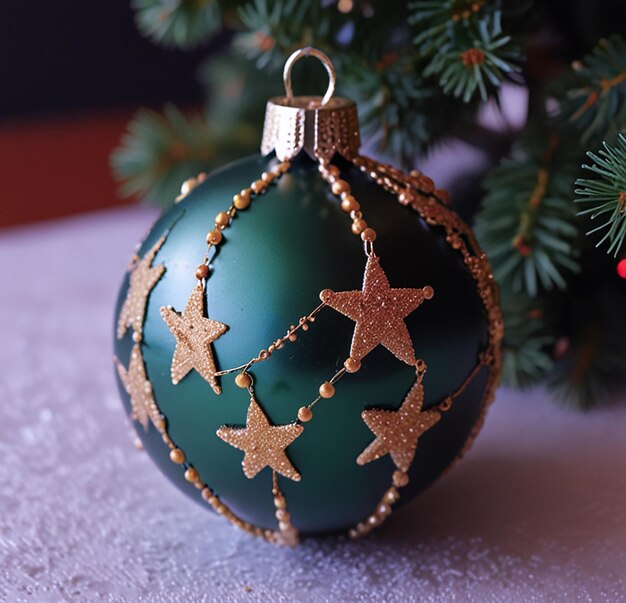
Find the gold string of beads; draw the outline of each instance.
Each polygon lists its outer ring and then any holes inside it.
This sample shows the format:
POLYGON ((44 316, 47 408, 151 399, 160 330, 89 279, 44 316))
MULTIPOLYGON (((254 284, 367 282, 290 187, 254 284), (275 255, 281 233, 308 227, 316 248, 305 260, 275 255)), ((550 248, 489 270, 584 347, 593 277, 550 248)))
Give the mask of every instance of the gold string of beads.
POLYGON ((291 165, 289 161, 284 161, 263 172, 260 177, 238 193, 234 195, 230 205, 225 211, 221 211, 214 217, 214 227, 206 234, 207 250, 203 262, 197 266, 194 273, 197 280, 201 281, 207 279, 209 272, 209 256, 211 248, 220 245, 223 241, 223 231, 230 226, 238 211, 243 211, 249 207, 253 199, 265 193, 274 181, 288 171, 291 165))
POLYGON ((340 208, 352 219, 351 229, 352 233, 360 237, 366 246, 366 252, 368 255, 373 252, 373 243, 377 236, 376 231, 368 225, 364 218, 360 208, 360 204, 352 194, 350 184, 345 180, 341 179, 340 175, 340 171, 338 167, 325 160, 320 160, 318 168, 319 172, 322 177, 330 186, 332 194, 341 199, 340 208))
MULTIPOLYGON (((283 349, 286 342, 292 343, 297 340, 297 334, 298 330, 307 331, 310 325, 315 322, 315 317, 326 304, 322 303, 309 314, 300 318, 297 325, 291 325, 284 336, 277 339, 271 344, 267 348, 263 348, 257 355, 246 363, 237 367, 223 370, 216 373, 216 376, 223 376, 230 373, 241 371, 243 375, 254 364, 268 360, 275 351, 283 349)), ((248 386, 243 378, 238 382, 236 377, 236 382, 238 386, 244 388, 248 386)))

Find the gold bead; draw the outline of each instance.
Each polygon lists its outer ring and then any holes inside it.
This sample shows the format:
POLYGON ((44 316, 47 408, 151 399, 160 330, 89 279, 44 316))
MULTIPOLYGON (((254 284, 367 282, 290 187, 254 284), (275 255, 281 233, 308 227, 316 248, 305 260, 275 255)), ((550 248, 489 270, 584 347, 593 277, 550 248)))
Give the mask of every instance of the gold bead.
POLYGON ((360 361, 354 358, 350 357, 346 359, 344 363, 344 367, 348 373, 354 373, 358 371, 361 367, 361 365, 360 361))
POLYGON ((230 218, 229 214, 227 212, 223 211, 218 213, 215 219, 215 224, 218 226, 226 226, 229 224, 230 218))
POLYGON ((266 184, 263 180, 259 179, 252 183, 250 187, 253 192, 258 195, 259 194, 263 192, 266 188, 266 184))
POLYGON ((403 487, 407 485, 409 481, 409 477, 405 472, 398 470, 394 471, 392 478, 393 485, 397 487, 403 487))
POLYGON ((201 491, 201 495, 203 499, 208 503, 212 496, 212 494, 211 490, 207 487, 206 487, 201 491))
POLYGON ((385 500, 389 503, 393 503, 398 500, 399 496, 399 494, 396 488, 397 487, 392 487, 387 490, 384 496, 385 500))
POLYGON ((286 170, 283 166, 283 164, 277 164, 271 168, 271 172, 277 177, 283 174, 286 170))
POLYGON ((291 518, 291 516, 289 512, 285 509, 278 509, 275 513, 276 518, 280 521, 284 522, 288 522, 291 518))
POLYGON ((142 339, 142 336, 140 332, 134 331, 133 330, 132 339, 135 343, 140 343, 142 339))
POLYGON ((185 479, 189 482, 195 482, 199 479, 199 475, 198 471, 194 468, 191 467, 186 470, 184 475, 185 479))
POLYGON ((200 280, 207 277, 209 272, 209 267, 205 264, 202 264, 198 265, 195 271, 195 275, 196 279, 200 280))
POLYGON ((196 178, 192 177, 186 180, 185 180, 181 186, 181 193, 182 195, 186 195, 190 193, 195 187, 197 185, 197 181, 196 178))
POLYGON ((361 219, 355 219, 352 224, 351 228, 352 232, 356 235, 360 235, 367 227, 367 224, 365 220, 361 219))
POLYGON ((265 171, 267 172, 263 172, 261 176, 261 180, 267 184, 271 183, 274 179, 276 177, 274 173, 265 171))
POLYGON ((344 193, 348 193, 350 190, 350 185, 344 180, 339 179, 332 183, 331 188, 333 194, 338 196, 344 193))
POLYGON ((324 168, 328 175, 336 178, 340 175, 340 171, 338 167, 334 165, 328 165, 324 168))
POLYGON ((216 230, 209 231, 209 233, 207 233, 207 243, 214 245, 215 245, 219 244, 222 240, 223 236, 220 230, 214 229, 216 230))
POLYGON ((235 382, 237 386, 243 389, 247 388, 251 385, 252 381, 250 375, 244 372, 237 375, 235 379, 235 382))
POLYGON ((297 334, 295 333, 291 333, 288 337, 288 338, 290 342, 295 342, 297 339, 297 334))
POLYGON ((298 411, 297 415, 299 420, 303 422, 307 422, 311 420, 313 418, 313 414, 311 410, 307 407, 303 405, 298 411))
POLYGON ((341 207, 342 211, 349 214, 350 212, 360 210, 360 205, 356 199, 351 195, 346 195, 341 202, 341 207))
POLYGON ((329 300, 333 293, 333 291, 329 289, 325 289, 321 291, 319 296, 321 301, 323 302, 327 302, 329 300))
POLYGON ((243 189, 240 193, 235 195, 233 198, 233 203, 236 209, 241 210, 245 209, 249 206, 251 201, 250 194, 250 189, 243 189))
POLYGON ((327 381, 323 383, 319 388, 319 395, 323 398, 327 399, 333 397, 335 393, 335 388, 333 384, 327 381))
POLYGON ((376 236, 376 231, 370 227, 368 227, 360 235, 362 240, 366 242, 372 242, 376 239, 377 235, 376 236))
POLYGON ((183 451, 179 448, 175 448, 170 451, 170 460, 176 464, 180 464, 184 463, 185 459, 185 455, 183 451))
POLYGON ((274 499, 274 504, 277 509, 283 509, 286 507, 286 503, 285 499, 281 496, 276 496, 274 499))
POLYGON ((434 291, 432 287, 430 286, 425 286, 422 290, 424 296, 427 300, 431 299, 434 295, 434 291))

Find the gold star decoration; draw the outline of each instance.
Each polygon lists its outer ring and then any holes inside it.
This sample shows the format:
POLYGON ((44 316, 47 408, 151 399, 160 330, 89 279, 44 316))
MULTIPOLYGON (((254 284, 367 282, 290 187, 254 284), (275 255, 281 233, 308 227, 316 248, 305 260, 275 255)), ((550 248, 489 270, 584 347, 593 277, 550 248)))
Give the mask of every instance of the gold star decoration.
POLYGON ((131 409, 131 419, 138 421, 143 427, 146 432, 148 429, 149 422, 153 417, 154 413, 159 411, 154 398, 151 384, 146 375, 144 362, 140 346, 137 342, 133 347, 131 353, 129 366, 127 370, 116 356, 114 360, 119 377, 126 391, 130 395, 131 409))
POLYGON ((246 427, 232 427, 222 426, 217 431, 218 437, 232 446, 245 452, 242 464, 244 474, 250 479, 254 477, 264 468, 268 466, 283 476, 296 481, 300 481, 301 476, 288 459, 285 450, 303 431, 303 426, 297 423, 275 426, 270 424, 268 419, 256 400, 251 398, 247 414, 246 427))
POLYGON ((137 258, 131 265, 129 287, 118 318, 117 329, 117 338, 121 339, 131 326, 135 334, 135 340, 141 340, 148 296, 165 271, 165 266, 161 264, 152 267, 152 262, 165 241, 167 236, 162 236, 150 250, 141 259, 137 258))
POLYGON ((389 453, 397 468, 404 472, 408 471, 415 454, 419 437, 438 422, 442 416, 438 410, 428 410, 422 411, 423 399, 423 386, 418 379, 405 398, 400 408, 396 410, 386 410, 374 409, 362 411, 362 418, 372 432, 376 435, 376 439, 366 447, 357 459, 357 464, 364 465, 389 453))
POLYGON ((320 298, 325 304, 343 314, 356 322, 350 352, 352 358, 359 360, 373 350, 377 345, 381 344, 399 359, 413 366, 416 361, 413 345, 404 318, 412 312, 426 299, 433 298, 433 289, 429 286, 418 288, 390 288, 388 279, 380 265, 378 257, 372 254, 368 258, 364 274, 362 291, 335 292, 327 289, 320 293, 320 298))
POLYGON ((216 394, 220 394, 222 390, 217 381, 215 374, 217 372, 211 344, 223 334, 229 327, 225 324, 205 317, 204 306, 204 287, 199 283, 194 289, 182 314, 176 311, 170 306, 163 306, 160 310, 161 315, 177 342, 171 365, 171 378, 173 384, 178 384, 193 368, 209 383, 216 394))

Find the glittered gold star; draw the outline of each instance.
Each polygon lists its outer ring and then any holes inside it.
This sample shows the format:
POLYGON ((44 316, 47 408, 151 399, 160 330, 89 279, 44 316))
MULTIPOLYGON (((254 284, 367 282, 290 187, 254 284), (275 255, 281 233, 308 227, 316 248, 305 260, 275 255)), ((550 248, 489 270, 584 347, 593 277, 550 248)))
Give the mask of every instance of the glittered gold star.
POLYGON ((423 386, 419 381, 414 384, 404 400, 400 408, 396 410, 382 410, 378 409, 366 410, 362 412, 362 418, 372 432, 376 435, 376 439, 357 457, 357 464, 363 465, 379 458, 389 453, 396 466, 402 471, 407 472, 414 458, 419 437, 438 422, 441 417, 440 411, 428 409, 422 412, 423 398, 423 386))
POLYGON ((413 345, 404 318, 412 312, 426 299, 430 299, 433 295, 432 287, 416 288, 390 288, 387 277, 380 265, 378 257, 371 254, 368 259, 365 270, 362 291, 334 292, 328 289, 321 292, 320 297, 323 302, 356 322, 351 345, 350 356, 359 361, 380 343, 399 359, 411 365, 416 363, 413 345))
POLYGON ((144 362, 140 346, 137 342, 133 347, 131 353, 129 366, 127 370, 116 356, 114 360, 119 377, 126 391, 130 395, 131 409, 131 419, 138 421, 144 428, 146 432, 148 429, 149 421, 154 418, 155 413, 158 413, 158 408, 154 399, 151 384, 146 375, 144 362))
POLYGON ((301 477, 288 459, 285 450, 303 431, 303 427, 297 423, 275 426, 271 425, 263 411, 255 399, 251 398, 247 414, 246 427, 232 427, 222 426, 217 431, 217 435, 227 443, 245 452, 242 464, 244 474, 250 479, 256 476, 264 467, 269 466, 278 473, 295 481, 300 481, 301 477))
POLYGON ((177 341, 171 365, 171 375, 172 383, 177 384, 194 368, 209 384, 217 395, 222 391, 215 376, 217 371, 211 345, 217 339, 229 328, 226 324, 206 318, 204 314, 204 289, 200 283, 194 289, 182 314, 176 311, 170 306, 164 306, 160 308, 161 316, 177 341))
POLYGON ((166 239, 163 235, 150 250, 141 259, 137 258, 131 265, 129 287, 118 318, 117 329, 117 338, 121 339, 130 327, 134 328, 134 340, 141 340, 148 296, 165 271, 165 266, 161 264, 152 267, 152 262, 166 239))

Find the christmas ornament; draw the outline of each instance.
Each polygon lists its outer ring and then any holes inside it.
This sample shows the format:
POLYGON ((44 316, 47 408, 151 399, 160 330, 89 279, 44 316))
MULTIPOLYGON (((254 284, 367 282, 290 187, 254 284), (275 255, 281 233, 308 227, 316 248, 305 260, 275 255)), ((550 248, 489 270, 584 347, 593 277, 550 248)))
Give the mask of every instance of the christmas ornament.
POLYGON ((406 174, 360 155, 357 111, 352 101, 334 97, 335 72, 329 58, 312 48, 295 52, 285 65, 286 96, 268 101, 261 154, 184 183, 176 205, 155 224, 133 259, 118 300, 115 358, 121 393, 145 449, 174 483, 249 533, 278 544, 296 545, 300 535, 345 530, 355 538, 380 525, 396 506, 424 489, 468 449, 481 425, 496 384, 499 367, 502 320, 491 269, 468 227, 448 208, 449 196, 418 171, 406 174), (291 69, 298 58, 316 56, 328 70, 330 85, 324 97, 294 97, 291 88, 291 69))

